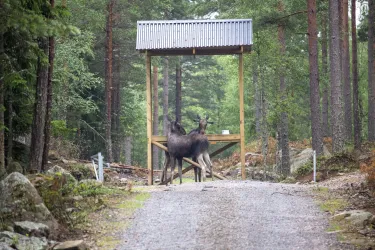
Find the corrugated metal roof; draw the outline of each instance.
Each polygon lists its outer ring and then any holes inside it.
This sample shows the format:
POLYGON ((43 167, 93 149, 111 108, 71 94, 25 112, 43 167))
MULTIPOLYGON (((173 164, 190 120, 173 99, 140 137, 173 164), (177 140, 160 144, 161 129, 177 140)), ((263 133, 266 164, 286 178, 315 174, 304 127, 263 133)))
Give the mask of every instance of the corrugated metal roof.
POLYGON ((137 21, 137 35, 136 50, 142 50, 172 49, 191 48, 227 47, 230 46, 248 46, 252 45, 252 19, 219 19, 215 20, 183 20, 161 21, 137 21))

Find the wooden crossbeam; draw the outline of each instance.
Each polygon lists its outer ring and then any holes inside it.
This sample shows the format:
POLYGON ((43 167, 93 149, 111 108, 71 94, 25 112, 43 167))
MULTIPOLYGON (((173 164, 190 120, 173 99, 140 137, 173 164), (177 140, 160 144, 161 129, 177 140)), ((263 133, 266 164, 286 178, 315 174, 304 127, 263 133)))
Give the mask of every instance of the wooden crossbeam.
MULTIPOLYGON (((189 171, 193 169, 194 166, 201 168, 198 163, 195 162, 187 158, 183 158, 183 160, 191 164, 191 165, 186 168, 185 167, 182 171, 182 174, 184 174, 189 171)), ((237 142, 232 142, 210 154, 210 158, 212 158, 229 148, 237 144, 237 142)), ((153 144, 164 150, 168 152, 168 148, 158 142, 152 141, 153 144)), ((217 178, 223 180, 227 179, 226 178, 220 175, 213 172, 213 175, 217 178)), ((160 183, 160 185, 166 184, 166 183, 170 182, 171 178, 172 177, 168 177, 164 182, 160 183)), ((178 173, 176 173, 173 177, 173 179, 177 178, 178 177, 178 173)))

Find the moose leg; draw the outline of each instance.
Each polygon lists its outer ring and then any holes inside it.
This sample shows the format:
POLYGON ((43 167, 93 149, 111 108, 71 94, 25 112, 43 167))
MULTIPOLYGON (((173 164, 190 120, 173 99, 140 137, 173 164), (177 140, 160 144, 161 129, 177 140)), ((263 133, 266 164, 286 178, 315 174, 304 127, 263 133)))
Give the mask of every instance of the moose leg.
POLYGON ((206 152, 203 154, 204 160, 206 163, 206 164, 210 171, 212 179, 212 181, 214 180, 213 175, 213 165, 211 161, 210 162, 210 158, 208 152, 206 152))
POLYGON ((178 161, 178 169, 180 181, 180 184, 182 184, 182 158, 179 158, 178 161))
POLYGON ((170 157, 168 152, 165 152, 165 159, 164 161, 162 175, 161 180, 162 184, 167 178, 167 171, 168 167, 170 164, 170 157))
POLYGON ((174 157, 170 157, 171 173, 171 177, 170 184, 173 184, 174 168, 175 170, 176 158, 174 157))
MULTIPOLYGON (((194 176, 195 182, 198 182, 197 178, 198 176, 198 168, 197 167, 193 167, 194 169, 194 176)), ((192 161, 193 160, 195 162, 197 162, 197 157, 193 157, 192 161)))
POLYGON ((201 169, 199 168, 197 168, 198 178, 199 182, 201 182, 201 169))
POLYGON ((201 172, 203 176, 203 183, 206 179, 206 165, 203 159, 203 155, 201 154, 200 154, 197 159, 199 164, 201 167, 201 172))

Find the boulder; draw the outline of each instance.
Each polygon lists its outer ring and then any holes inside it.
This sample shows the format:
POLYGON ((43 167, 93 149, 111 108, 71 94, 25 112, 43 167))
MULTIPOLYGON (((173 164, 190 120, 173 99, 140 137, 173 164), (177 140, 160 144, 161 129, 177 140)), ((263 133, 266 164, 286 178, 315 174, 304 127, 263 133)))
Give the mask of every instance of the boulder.
POLYGON ((91 163, 89 164, 74 164, 70 166, 71 174, 79 181, 85 179, 96 179, 96 177, 95 172, 91 163))
POLYGON ((46 238, 30 237, 25 236, 20 234, 6 231, 2 232, 0 232, 0 243, 2 243, 9 246, 14 246, 16 249, 21 250, 46 250, 48 247, 48 242, 46 238))
POLYGON ((25 176, 17 172, 14 172, 7 176, 4 180, 0 182, 0 218, 7 224, 14 221, 29 221, 42 223, 48 226, 52 233, 57 232, 59 226, 56 220, 44 204, 42 199, 35 188, 25 176))
POLYGON ((307 148, 298 154, 294 157, 290 159, 291 171, 291 173, 294 173, 297 169, 305 164, 310 161, 311 161, 312 157, 313 151, 311 148, 307 148))
POLYGON ((7 173, 9 174, 15 172, 23 173, 23 169, 20 163, 16 161, 12 161, 7 167, 7 173))
POLYGON ((77 182, 77 181, 70 172, 61 167, 57 165, 55 165, 55 166, 49 169, 46 173, 47 175, 51 175, 60 174, 64 176, 65 176, 67 183, 72 183, 76 184, 77 182))
POLYGON ((20 222, 15 222, 14 225, 14 231, 23 235, 33 236, 38 237, 48 237, 49 235, 49 228, 45 224, 28 221, 24 221, 20 222))
POLYGON ((333 217, 334 220, 339 220, 337 221, 345 220, 349 222, 354 226, 359 228, 363 228, 370 224, 372 221, 373 217, 372 213, 362 210, 353 210, 349 211, 346 211, 338 214, 334 216, 333 217))
POLYGON ((3 250, 13 250, 15 249, 11 247, 7 244, 3 242, 0 242, 0 249, 3 250))
POLYGON ((87 245, 85 244, 83 240, 78 240, 74 241, 68 241, 57 244, 53 249, 56 250, 87 250, 89 249, 87 245))

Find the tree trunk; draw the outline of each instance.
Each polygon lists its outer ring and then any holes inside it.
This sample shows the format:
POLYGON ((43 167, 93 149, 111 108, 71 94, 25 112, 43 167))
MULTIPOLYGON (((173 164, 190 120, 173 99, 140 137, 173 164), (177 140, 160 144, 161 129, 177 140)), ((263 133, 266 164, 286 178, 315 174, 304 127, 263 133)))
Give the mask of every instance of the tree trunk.
POLYGON ((182 96, 181 79, 181 67, 182 66, 178 65, 176 67, 176 120, 180 121, 181 123, 182 119, 181 113, 182 105, 181 107, 182 100, 182 96))
MULTIPOLYGON (((55 48, 55 41, 54 37, 49 37, 49 63, 48 70, 47 93, 47 105, 46 109, 45 128, 44 127, 45 140, 43 153, 42 168, 43 173, 46 169, 46 168, 48 161, 49 150, 50 144, 51 119, 52 113, 52 106, 53 88, 52 81, 54 64, 55 48)), ((50 0, 51 9, 54 8, 55 4, 55 0, 50 0)), ((49 17, 52 18, 54 17, 49 17)))
POLYGON ((328 66, 328 48, 327 43, 328 39, 327 28, 327 15, 324 13, 322 17, 322 77, 324 85, 323 90, 322 111, 322 136, 327 137, 331 135, 329 127, 329 87, 328 66))
POLYGON ((257 68, 258 66, 255 60, 254 59, 253 70, 253 82, 255 90, 255 98, 254 96, 255 102, 255 123, 256 137, 259 138, 261 137, 262 133, 261 118, 262 120, 262 104, 261 91, 259 87, 258 77, 258 73, 257 68))
MULTIPOLYGON (((282 152, 281 163, 281 171, 282 175, 286 176, 290 174, 290 158, 289 154, 288 135, 288 115, 286 111, 282 111, 281 115, 280 124, 280 144, 282 152)), ((285 42, 285 27, 283 23, 278 23, 278 39, 280 44, 280 48, 281 56, 285 56, 286 45, 285 42)), ((280 70, 280 85, 281 99, 284 100, 286 99, 286 86, 285 79, 284 70, 282 67, 280 70)), ((279 0, 278 7, 279 12, 284 12, 284 5, 282 1, 279 0)))
MULTIPOLYGON (((159 112, 158 107, 159 109, 158 94, 158 67, 154 65, 153 70, 153 119, 153 135, 159 135, 158 129, 159 121, 159 112)), ((157 146, 153 145, 153 169, 159 169, 159 151, 157 146)))
POLYGON ((343 80, 342 78, 343 85, 344 109, 345 131, 345 141, 351 141, 352 137, 352 96, 350 78, 350 64, 349 45, 349 41, 348 18, 348 0, 343 0, 342 4, 342 72, 343 80))
POLYGON ((121 149, 121 143, 123 140, 120 129, 120 123, 121 101, 121 73, 120 75, 121 66, 120 49, 118 45, 114 46, 116 52, 116 56, 113 62, 113 66, 114 70, 113 75, 113 88, 112 95, 113 93, 112 104, 112 130, 113 146, 114 144, 113 151, 113 159, 116 163, 120 161, 121 149))
POLYGON ((9 166, 11 163, 13 159, 13 96, 12 89, 9 85, 8 94, 8 127, 7 146, 7 165, 9 166))
POLYGON ((125 150, 124 154, 125 158, 125 164, 128 165, 132 165, 132 138, 131 136, 127 136, 126 138, 125 136, 125 147, 124 145, 125 150))
POLYGON ((375 17, 375 0, 368 0, 369 9, 368 18, 368 26, 369 24, 368 31, 368 140, 374 142, 375 140, 375 62, 374 58, 375 48, 375 37, 374 39, 375 31, 375 23, 374 25, 375 17))
POLYGON ((357 60, 358 62, 357 49, 357 45, 356 22, 356 0, 351 0, 351 19, 352 41, 352 66, 353 88, 353 105, 354 127, 354 146, 358 151, 361 147, 361 122, 359 112, 359 96, 358 73, 358 67, 357 60))
POLYGON ((312 147, 314 151, 315 149, 318 156, 323 153, 323 148, 321 132, 321 125, 320 116, 321 112, 320 107, 319 81, 318 62, 318 49, 317 34, 316 7, 316 0, 307 0, 308 12, 308 23, 309 57, 310 81, 310 102, 311 118, 312 140, 312 147))
MULTIPOLYGON (((4 134, 4 130, 5 126, 4 121, 4 92, 5 90, 3 77, 4 77, 3 67, 4 49, 3 35, 4 34, 0 33, 0 180, 1 180, 6 177, 5 160, 5 155, 4 134)), ((1 2, 0 5, 1 7, 1 2)))
POLYGON ((168 111, 169 103, 168 105, 169 93, 169 73, 168 75, 169 67, 169 61, 168 57, 165 57, 164 61, 163 78, 163 135, 167 136, 168 126, 168 111))
POLYGON ((333 152, 337 153, 341 152, 344 148, 344 142, 343 138, 344 134, 344 126, 342 101, 341 78, 340 55, 340 44, 339 13, 339 8, 337 0, 329 0, 329 8, 330 16, 329 20, 330 28, 330 70, 331 92, 331 118, 332 136, 333 152))
MULTIPOLYGON (((38 60, 37 76, 36 95, 35 103, 33 120, 32 125, 32 136, 30 149, 30 153, 29 170, 33 173, 42 171, 42 164, 44 147, 45 141, 44 130, 46 122, 47 91, 48 85, 48 65, 42 63, 40 57, 38 60)), ((42 51, 48 56, 48 41, 45 37, 39 40, 39 46, 42 51)))
POLYGON ((106 97, 105 95, 106 107, 106 124, 105 128, 106 132, 106 157, 108 162, 113 162, 112 145, 112 139, 111 135, 112 131, 111 125, 112 119, 111 120, 112 106, 111 108, 112 100, 112 75, 113 53, 113 42, 112 38, 113 20, 113 7, 115 0, 109 0, 107 7, 108 13, 106 27, 106 46, 105 61, 106 65, 105 70, 105 79, 106 83, 105 87, 106 97))

